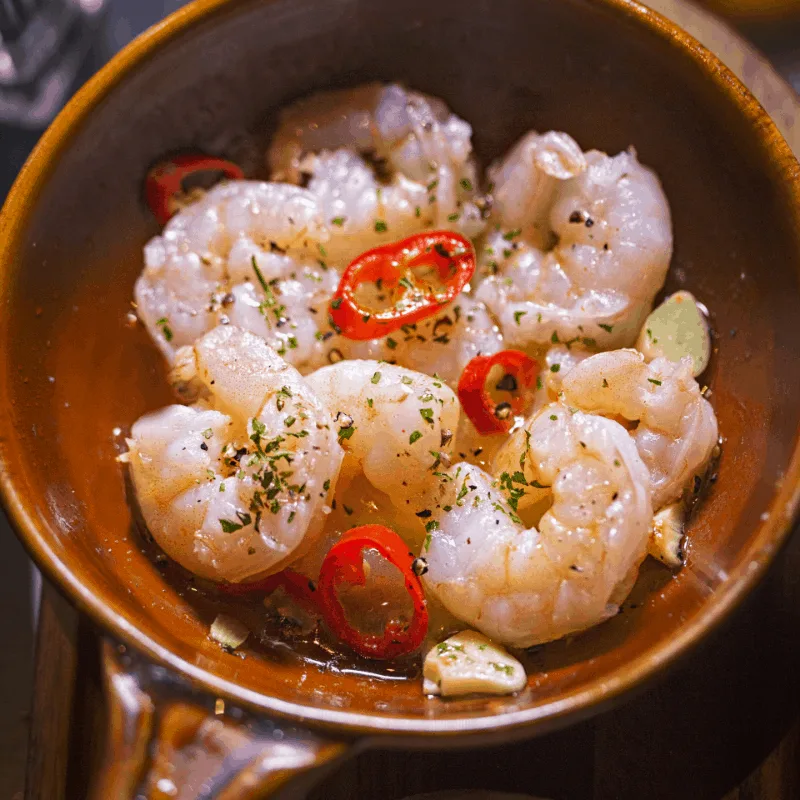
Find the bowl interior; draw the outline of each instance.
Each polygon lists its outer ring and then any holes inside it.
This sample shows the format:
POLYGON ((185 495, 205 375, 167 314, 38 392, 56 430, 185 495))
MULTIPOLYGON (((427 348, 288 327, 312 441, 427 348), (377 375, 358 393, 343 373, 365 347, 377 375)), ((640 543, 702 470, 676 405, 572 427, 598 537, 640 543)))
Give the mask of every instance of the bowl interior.
POLYGON ((59 574, 82 604, 150 653, 180 666, 206 685, 277 712, 301 711, 307 718, 408 730, 463 730, 508 719, 548 719, 638 679, 676 652, 676 642, 698 635, 750 571, 757 571, 784 527, 800 418, 799 240, 792 200, 795 165, 768 125, 741 110, 748 100, 730 78, 728 92, 689 51, 642 22, 647 13, 617 0, 492 0, 380 3, 363 0, 275 0, 268 2, 199 3, 214 9, 152 52, 134 49, 135 68, 118 73, 112 91, 93 85, 102 95, 88 117, 72 106, 73 121, 62 119, 35 161, 5 223, 1 386, 7 416, 3 433, 4 468, 32 527, 27 542, 49 569, 59 574), (207 637, 209 613, 188 594, 179 595, 142 550, 129 507, 114 427, 125 429, 141 414, 172 401, 160 357, 142 329, 125 325, 134 281, 142 267, 142 245, 158 230, 141 197, 142 178, 149 164, 167 151, 192 146, 238 159, 253 176, 263 169, 263 144, 277 108, 310 90, 374 79, 396 79, 440 97, 473 125, 476 154, 486 164, 529 128, 566 130, 583 146, 613 153, 634 145, 642 161, 657 170, 672 206, 676 248, 667 288, 687 287, 709 307, 715 333, 713 361, 706 376, 725 442, 718 480, 691 523, 687 565, 675 578, 659 567, 648 567, 622 614, 580 638, 544 648, 525 692, 512 698, 434 702, 423 700, 418 681, 371 680, 356 673, 322 672, 288 658, 227 655, 207 637))

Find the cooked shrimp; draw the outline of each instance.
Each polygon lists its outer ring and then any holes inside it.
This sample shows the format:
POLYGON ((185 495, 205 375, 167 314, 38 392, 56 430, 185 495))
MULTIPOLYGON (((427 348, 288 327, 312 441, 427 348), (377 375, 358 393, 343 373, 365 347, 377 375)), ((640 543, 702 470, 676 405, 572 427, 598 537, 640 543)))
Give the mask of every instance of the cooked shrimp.
POLYGON ((237 582, 274 572, 304 553, 321 534, 329 489, 335 484, 343 456, 331 417, 297 372, 258 337, 233 326, 217 327, 178 355, 178 380, 195 382, 201 398, 192 406, 173 405, 143 416, 133 425, 127 457, 135 490, 147 528, 167 554, 196 575, 213 580, 237 582))
POLYGON ((330 238, 322 219, 317 199, 309 192, 294 186, 237 180, 215 187, 197 202, 181 210, 145 248, 145 268, 134 289, 140 318, 168 360, 173 363, 177 349, 191 343, 218 324, 232 322, 264 337, 289 362, 307 371, 327 362, 327 355, 335 345, 327 320, 327 304, 338 283, 339 274, 325 262, 325 243, 330 238))
MULTIPOLYGON (((460 410, 456 395, 441 381, 427 375, 382 362, 365 360, 351 360, 319 369, 307 377, 307 383, 321 401, 336 418, 343 446, 361 468, 371 484, 388 495, 397 506, 427 493, 434 482, 431 466, 437 461, 449 464, 460 410)), ((415 504, 415 510, 424 506, 415 504)))
POLYGON ((509 441, 515 473, 503 472, 495 482, 483 470, 463 462, 450 469, 433 519, 439 524, 429 535, 422 550, 427 562, 426 585, 455 616, 501 643, 521 648, 552 640, 597 624, 614 614, 632 586, 646 553, 652 512, 648 474, 627 431, 615 421, 569 409, 562 403, 551 403, 538 412, 509 441), (528 493, 553 502, 536 527, 527 529, 515 511, 528 493))
POLYGON ((503 338, 495 321, 482 303, 477 303, 466 294, 462 293, 444 310, 438 314, 413 325, 409 325, 387 337, 372 342, 370 355, 374 358, 391 362, 412 370, 437 376, 454 389, 466 364, 477 355, 491 355, 503 348, 503 338))
POLYGON ((586 168, 580 171, 577 159, 570 162, 574 177, 563 181, 549 165, 553 162, 563 167, 564 139, 559 139, 559 149, 547 157, 528 158, 529 150, 519 144, 493 172, 502 182, 494 189, 503 198, 494 217, 500 227, 489 236, 482 251, 483 272, 491 275, 478 289, 477 295, 497 316, 508 345, 523 348, 555 342, 580 342, 591 348, 610 348, 632 344, 666 275, 673 247, 669 206, 656 175, 639 163, 633 150, 611 157, 594 150, 585 155, 586 168), (553 250, 541 250, 542 238, 551 232, 558 240, 553 250))
POLYGON ((654 506, 656 510, 678 498, 695 476, 702 474, 718 441, 718 425, 712 406, 703 396, 692 374, 692 359, 686 356, 678 363, 659 357, 647 364, 641 353, 630 348, 595 355, 581 362, 564 376, 562 386, 564 402, 587 412, 619 416, 639 423, 631 435, 650 474, 654 506))
POLYGON ((485 226, 475 191, 476 171, 471 158, 471 127, 450 112, 442 102, 393 84, 384 86, 376 83, 354 89, 324 92, 300 101, 281 113, 281 123, 269 150, 268 157, 273 179, 296 182, 309 177, 308 189, 322 201, 326 223, 330 221, 332 238, 329 247, 332 257, 346 263, 364 250, 429 227, 452 228, 474 237, 485 226))
POLYGON ((553 131, 542 134, 531 131, 519 140, 501 162, 493 164, 488 171, 488 178, 493 187, 492 216, 508 229, 521 229, 527 239, 546 245, 550 232, 547 217, 560 184, 579 175, 586 170, 587 163, 583 153, 575 141, 567 134, 553 131))

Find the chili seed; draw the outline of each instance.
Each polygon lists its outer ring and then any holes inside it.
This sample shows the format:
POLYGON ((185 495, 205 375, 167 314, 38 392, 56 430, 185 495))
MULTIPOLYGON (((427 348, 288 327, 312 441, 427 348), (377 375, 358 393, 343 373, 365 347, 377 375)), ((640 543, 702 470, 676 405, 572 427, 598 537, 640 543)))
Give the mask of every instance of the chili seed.
POLYGON ((512 407, 510 403, 504 402, 505 403, 498 404, 495 409, 495 416, 499 419, 507 419, 511 415, 512 411, 512 407))

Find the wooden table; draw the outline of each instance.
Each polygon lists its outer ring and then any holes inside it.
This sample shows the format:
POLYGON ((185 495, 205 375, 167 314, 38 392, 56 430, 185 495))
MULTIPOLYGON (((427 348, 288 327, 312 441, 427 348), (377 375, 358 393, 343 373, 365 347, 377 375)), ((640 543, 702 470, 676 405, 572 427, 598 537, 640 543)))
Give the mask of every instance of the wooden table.
MULTIPOLYGON (((367 752, 346 763, 308 796, 312 800, 393 800, 417 793, 457 789, 485 789, 532 794, 557 800, 800 800, 800 531, 762 585, 726 626, 664 679, 618 709, 555 734, 504 748, 442 753, 367 752)), ((83 798, 98 755, 103 729, 103 710, 97 633, 50 587, 45 587, 41 606, 26 796, 29 800, 54 800, 83 798)), ((727 28, 680 0, 650 0, 650 5, 672 17, 725 60, 747 82, 777 122, 790 144, 800 153, 800 132, 793 122, 800 108, 793 93, 764 61, 727 28)))

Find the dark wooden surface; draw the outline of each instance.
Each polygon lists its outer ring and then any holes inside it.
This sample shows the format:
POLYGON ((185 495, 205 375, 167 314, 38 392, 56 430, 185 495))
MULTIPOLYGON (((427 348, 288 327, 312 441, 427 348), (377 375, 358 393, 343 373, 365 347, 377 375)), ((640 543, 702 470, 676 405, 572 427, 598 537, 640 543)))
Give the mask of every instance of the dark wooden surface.
MULTIPOLYGON (((348 761, 311 792, 308 800, 396 800, 415 793, 459 789, 482 789, 527 793, 554 800, 800 800, 800 533, 776 562, 766 581, 725 626, 669 675, 617 709, 563 731, 518 744, 477 750, 442 752, 398 752, 368 751, 348 761)), ((103 704, 100 684, 97 634, 85 620, 80 620, 49 586, 43 594, 26 798, 30 800, 83 799, 102 742, 103 704)))

